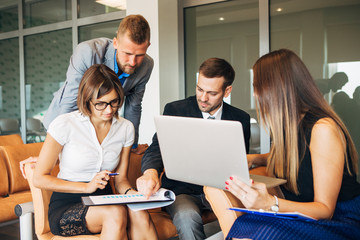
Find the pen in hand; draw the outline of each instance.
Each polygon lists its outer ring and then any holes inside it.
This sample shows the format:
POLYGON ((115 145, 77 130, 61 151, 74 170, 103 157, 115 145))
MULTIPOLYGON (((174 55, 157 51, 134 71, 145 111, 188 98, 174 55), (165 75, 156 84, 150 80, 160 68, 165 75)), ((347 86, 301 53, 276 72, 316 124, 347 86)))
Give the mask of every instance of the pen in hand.
POLYGON ((116 176, 120 174, 118 173, 111 173, 107 174, 111 177, 112 176, 116 176))

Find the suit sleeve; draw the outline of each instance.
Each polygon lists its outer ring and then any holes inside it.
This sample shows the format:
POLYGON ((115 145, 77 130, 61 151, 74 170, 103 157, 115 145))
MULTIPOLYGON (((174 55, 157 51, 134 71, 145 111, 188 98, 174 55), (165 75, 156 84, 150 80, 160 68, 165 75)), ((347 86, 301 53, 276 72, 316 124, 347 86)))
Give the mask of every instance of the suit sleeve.
POLYGON ((135 130, 135 137, 134 144, 138 144, 139 128, 142 110, 142 103, 143 97, 145 90, 145 88, 147 81, 145 81, 136 86, 133 92, 127 96, 126 95, 124 110, 124 117, 132 122, 134 126, 135 130))
MULTIPOLYGON (((143 173, 148 169, 156 169, 159 175, 159 177, 164 168, 159 145, 157 134, 155 133, 152 140, 152 144, 146 150, 142 159, 141 169, 143 173)), ((167 104, 164 109, 164 111, 163 115, 174 115, 169 104, 167 104)))
POLYGON ((77 104, 77 98, 79 86, 81 80, 83 75, 88 68, 93 65, 93 61, 94 57, 91 57, 92 51, 88 45, 79 45, 70 59, 70 63, 66 75, 66 80, 63 87, 59 104, 60 109, 58 109, 59 115, 65 113, 71 112, 78 109, 77 104))
POLYGON ((250 116, 248 115, 246 115, 246 119, 244 123, 243 124, 244 137, 246 149, 246 152, 249 153, 250 145, 250 138, 251 134, 250 127, 251 126, 250 121, 250 116))
POLYGON ((142 102, 146 87, 146 85, 150 78, 153 69, 153 65, 154 65, 153 61, 149 56, 149 60, 147 60, 146 64, 144 59, 143 66, 144 70, 143 71, 145 72, 137 82, 137 84, 130 92, 126 97, 124 109, 124 117, 132 122, 135 128, 135 139, 134 144, 138 144, 139 131, 139 127, 141 118, 142 108, 142 102))

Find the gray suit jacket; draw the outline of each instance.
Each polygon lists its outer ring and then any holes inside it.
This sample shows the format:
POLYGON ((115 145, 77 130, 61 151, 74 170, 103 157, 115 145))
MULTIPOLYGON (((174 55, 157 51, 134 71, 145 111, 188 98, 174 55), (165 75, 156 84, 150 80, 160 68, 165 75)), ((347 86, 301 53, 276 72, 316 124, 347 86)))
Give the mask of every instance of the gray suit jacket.
MULTIPOLYGON (((80 43, 75 50, 70 60, 70 63, 68 68, 64 85, 56 92, 44 118, 43 124, 47 129, 49 125, 58 115, 74 111, 78 109, 76 101, 80 82, 85 71, 94 64, 104 64, 114 71, 114 58, 115 50, 111 39, 103 38, 99 38, 80 43)), ((132 122, 135 128, 135 144, 138 140, 138 133, 141 115, 142 106, 141 106, 146 84, 150 77, 154 65, 153 60, 150 56, 145 55, 143 62, 137 70, 127 78, 123 86, 125 95, 126 97, 124 109, 124 117, 132 122)))

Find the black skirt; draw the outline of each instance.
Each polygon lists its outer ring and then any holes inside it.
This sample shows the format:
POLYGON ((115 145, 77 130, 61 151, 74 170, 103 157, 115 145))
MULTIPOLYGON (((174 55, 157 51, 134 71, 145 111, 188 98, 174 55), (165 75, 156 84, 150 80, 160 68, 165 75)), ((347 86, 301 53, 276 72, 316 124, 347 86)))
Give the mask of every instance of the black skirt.
POLYGON ((85 196, 94 195, 101 195, 112 194, 112 192, 110 184, 107 184, 104 190, 99 189, 91 194, 70 193, 54 192, 53 193, 50 200, 48 215, 50 229, 53 234, 61 236, 70 236, 87 234, 92 234, 86 227, 85 217, 89 206, 85 206, 82 202, 81 197, 85 196))

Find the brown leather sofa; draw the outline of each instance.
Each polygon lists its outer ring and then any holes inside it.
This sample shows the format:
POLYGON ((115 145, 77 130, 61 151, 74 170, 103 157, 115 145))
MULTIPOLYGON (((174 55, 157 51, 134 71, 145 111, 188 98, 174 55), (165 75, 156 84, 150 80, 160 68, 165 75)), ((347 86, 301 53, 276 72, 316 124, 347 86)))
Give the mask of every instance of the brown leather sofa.
POLYGON ((19 218, 15 215, 14 208, 18 204, 28 202, 32 200, 27 181, 23 178, 19 169, 19 161, 32 155, 33 149, 37 155, 41 147, 41 144, 32 144, 25 147, 20 136, 16 134, 11 135, 0 136, 0 206, 0 222, 3 226, 7 223, 11 223, 19 218), (19 151, 21 151, 21 158, 16 157, 19 151), (9 156, 9 154, 13 154, 16 156, 9 156))
MULTIPOLYGON (((15 205, 21 202, 25 202, 32 201, 31 194, 29 190, 29 186, 26 179, 23 178, 19 169, 19 162, 31 156, 37 156, 41 149, 42 143, 34 143, 30 144, 25 144, 10 146, 4 146, 0 148, 10 172, 11 178, 9 178, 11 183, 12 183, 9 188, 10 195, 15 194, 19 196, 23 194, 21 201, 15 201, 10 205, 4 206, 0 205, 0 211, 10 212, 13 214, 15 205)), ((159 239, 167 239, 177 235, 175 226, 173 224, 170 217, 166 212, 159 208, 157 209, 153 209, 149 211, 157 231, 159 239)), ((42 204, 41 209, 42 214, 36 214, 38 208, 37 208, 34 201, 35 215, 35 231, 39 239, 48 239, 39 236, 48 236, 50 234, 47 218, 47 206, 50 194, 42 192, 41 195, 45 204, 42 204)), ((141 161, 142 155, 132 154, 131 155, 128 175, 131 185, 136 187, 136 180, 141 174, 141 161)), ((216 216, 211 212, 204 212, 203 219, 204 223, 207 223, 216 220, 216 216)), ((0 215, 3 216, 2 212, 0 212, 0 215)), ((12 218, 16 218, 16 216, 12 216, 12 218)), ((27 169, 32 169, 27 166, 27 169)))

